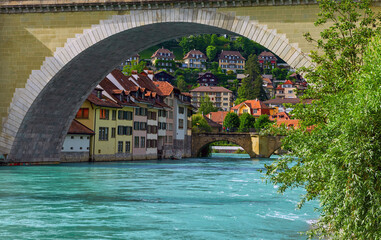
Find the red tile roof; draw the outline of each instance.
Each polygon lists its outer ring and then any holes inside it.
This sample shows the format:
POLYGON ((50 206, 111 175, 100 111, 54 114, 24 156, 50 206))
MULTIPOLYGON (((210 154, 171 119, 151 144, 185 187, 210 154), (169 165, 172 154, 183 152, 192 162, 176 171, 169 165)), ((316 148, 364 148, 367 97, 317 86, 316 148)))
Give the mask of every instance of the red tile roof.
MULTIPOLYGON (((131 101, 124 101, 126 100, 121 101, 119 97, 116 96, 121 94, 125 91, 118 89, 108 78, 104 78, 100 83, 99 85, 120 105, 129 106, 137 106, 136 104, 131 101)), ((129 92, 125 92, 124 94, 128 95, 129 92)))
POLYGON ((201 86, 192 90, 189 91, 192 92, 227 92, 232 93, 232 91, 227 89, 223 87, 215 86, 201 86))
POLYGON ((198 59, 199 58, 202 59, 207 59, 206 55, 200 51, 198 50, 197 50, 193 49, 195 50, 190 50, 184 57, 183 59, 193 58, 197 58, 194 56, 194 57, 191 55, 199 55, 198 59))
POLYGON ((106 97, 104 95, 103 99, 99 99, 97 96, 92 93, 88 96, 87 100, 95 105, 99 106, 108 107, 116 108, 120 108, 122 107, 118 104, 112 101, 106 97))
POLYGON ((293 82, 289 80, 288 80, 284 83, 283 84, 293 85, 293 82))
POLYGON ((255 99, 256 100, 247 100, 231 108, 231 110, 239 109, 241 106, 245 104, 246 105, 251 109, 268 109, 268 108, 265 104, 265 103, 259 100, 255 99))
POLYGON ((276 89, 277 90, 283 90, 285 89, 281 86, 283 85, 278 85, 276 89))
POLYGON ((72 122, 68 131, 68 134, 80 134, 89 135, 93 135, 96 133, 89 128, 82 124, 76 120, 74 119, 72 122))
POLYGON ((174 89, 174 87, 169 83, 165 81, 155 81, 153 82, 157 88, 158 91, 160 95, 165 96, 169 96, 172 92, 174 89))
POLYGON ((260 57, 267 57, 265 56, 270 57, 275 57, 275 55, 273 53, 265 51, 264 51, 258 55, 258 59, 260 57))
POLYGON ((173 58, 175 58, 174 53, 169 50, 162 47, 163 48, 159 48, 151 57, 151 58, 158 57, 173 58), (161 56, 160 53, 169 54, 169 56, 161 56))
POLYGON ((234 59, 246 60, 240 53, 239 51, 225 51, 223 49, 218 59, 228 59, 229 56, 233 56, 236 58, 234 59))
POLYGON ((228 112, 226 111, 220 111, 216 112, 211 112, 208 114, 206 116, 213 121, 217 123, 222 125, 225 117, 226 117, 226 116, 228 112))
POLYGON ((114 69, 111 73, 114 77, 121 85, 123 88, 129 91, 136 91, 138 90, 138 86, 135 85, 132 81, 128 79, 128 77, 123 74, 120 70, 116 69, 114 69))
POLYGON ((203 115, 204 118, 207 122, 209 126, 213 128, 217 128, 221 127, 221 124, 215 122, 209 118, 207 116, 203 115))

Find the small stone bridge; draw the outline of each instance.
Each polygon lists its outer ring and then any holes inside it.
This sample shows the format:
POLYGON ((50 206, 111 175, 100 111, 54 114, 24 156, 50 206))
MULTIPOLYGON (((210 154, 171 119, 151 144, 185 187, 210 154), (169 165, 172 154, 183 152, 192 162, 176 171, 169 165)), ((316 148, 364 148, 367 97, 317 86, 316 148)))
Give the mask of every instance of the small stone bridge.
POLYGON ((192 157, 197 157, 201 155, 203 150, 211 143, 218 141, 228 141, 236 144, 240 146, 252 157, 262 157, 266 158, 270 157, 273 153, 281 147, 281 138, 284 136, 262 136, 257 133, 241 133, 236 132, 232 133, 192 133, 192 157))

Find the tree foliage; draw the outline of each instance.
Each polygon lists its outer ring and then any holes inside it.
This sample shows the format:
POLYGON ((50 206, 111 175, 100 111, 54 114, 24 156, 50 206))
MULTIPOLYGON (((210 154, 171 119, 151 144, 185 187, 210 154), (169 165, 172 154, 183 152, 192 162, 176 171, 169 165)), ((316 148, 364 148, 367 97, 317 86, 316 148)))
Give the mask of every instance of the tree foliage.
POLYGON ((207 47, 206 50, 206 56, 208 57, 209 61, 213 61, 216 58, 218 49, 214 46, 211 45, 207 47))
POLYGON ((248 76, 242 80, 242 84, 240 88, 238 90, 238 99, 242 100, 242 101, 254 99, 258 99, 262 101, 267 100, 267 96, 265 91, 263 87, 263 82, 261 74, 260 74, 258 58, 255 54, 251 54, 253 55, 250 55, 246 63, 246 68, 245 73, 249 75, 248 76))
POLYGON ((248 113, 243 113, 239 118, 240 122, 239 129, 240 132, 244 132, 251 131, 249 130, 255 128, 255 117, 252 115, 248 113))
POLYGON ((269 120, 269 116, 265 114, 262 115, 256 120, 254 125, 256 130, 261 131, 263 129, 264 129, 269 126, 272 122, 269 120))
POLYGON ((307 40, 315 43, 320 52, 314 51, 311 56, 315 66, 304 70, 310 87, 302 97, 315 99, 311 105, 297 105, 292 114, 301 121, 301 128, 287 131, 287 135, 283 140, 284 148, 290 151, 290 155, 282 158, 266 168, 268 178, 279 186, 279 191, 284 192, 287 188, 302 187, 307 191, 299 203, 300 208, 306 200, 320 199, 320 217, 317 223, 309 232, 310 236, 316 236, 327 239, 381 239, 381 104, 381 45, 379 24, 380 16, 373 13, 370 9, 371 1, 363 0, 359 1, 345 0, 340 1, 322 0, 318 3, 321 9, 316 25, 330 23, 329 27, 321 32, 321 39, 316 40, 306 33, 307 40), (306 131, 306 126, 314 126, 313 131, 306 131), (374 43, 368 45, 376 35, 374 43))
POLYGON ((195 133, 204 132, 211 132, 211 128, 208 124, 206 120, 203 116, 202 114, 196 114, 192 115, 192 132, 197 132, 195 133))
POLYGON ((176 82, 176 86, 183 92, 184 92, 188 91, 188 87, 186 81, 185 83, 184 77, 185 76, 181 75, 177 78, 176 82))
POLYGON ((225 117, 223 124, 223 126, 227 129, 231 130, 236 129, 238 129, 240 125, 240 121, 238 115, 236 113, 230 112, 229 111, 225 117))
POLYGON ((139 73, 143 72, 147 64, 145 61, 137 62, 137 60, 135 60, 131 62, 131 65, 126 65, 124 66, 122 71, 124 75, 129 76, 131 75, 132 71, 136 70, 139 73))
POLYGON ((211 112, 219 111, 218 110, 218 108, 216 106, 215 108, 212 102, 211 102, 209 97, 207 96, 205 97, 201 97, 200 104, 200 106, 198 110, 198 113, 205 115, 211 112))

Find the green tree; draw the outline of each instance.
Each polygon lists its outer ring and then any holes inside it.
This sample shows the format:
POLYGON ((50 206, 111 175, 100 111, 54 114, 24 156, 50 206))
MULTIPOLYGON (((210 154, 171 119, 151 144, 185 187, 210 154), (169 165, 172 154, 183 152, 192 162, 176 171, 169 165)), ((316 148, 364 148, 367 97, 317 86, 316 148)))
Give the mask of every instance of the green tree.
POLYGON ((195 114, 193 115, 192 116, 192 132, 197 132, 195 133, 204 132, 211 132, 212 129, 211 128, 208 124, 206 120, 203 116, 202 114, 195 114))
POLYGON ((137 60, 135 60, 131 62, 131 65, 126 65, 124 66, 122 71, 124 75, 129 76, 131 75, 132 71, 136 70, 139 73, 143 72, 147 64, 145 61, 137 62, 137 60))
POLYGON ((217 53, 217 48, 214 46, 211 45, 207 47, 206 50, 206 54, 209 60, 209 61, 213 61, 216 57, 217 53))
POLYGON ((238 115, 236 113, 230 112, 225 116, 225 118, 223 124, 227 131, 229 129, 230 131, 236 129, 238 129, 240 125, 240 121, 238 115))
POLYGON ((305 201, 316 199, 320 201, 320 209, 321 215, 315 225, 309 232, 310 236, 317 236, 327 239, 381 239, 381 135, 381 88, 381 45, 379 23, 380 16, 373 13, 370 8, 371 1, 334 0, 322 0, 318 3, 321 9, 316 25, 329 24, 328 28, 321 32, 321 38, 316 40, 306 33, 307 40, 315 43, 320 52, 314 51, 311 56, 315 66, 304 70, 310 86, 303 97, 316 99, 309 105, 297 105, 292 114, 301 121, 301 128, 282 132, 287 135, 282 141, 285 149, 290 150, 290 155, 279 159, 270 166, 266 166, 268 178, 279 186, 278 191, 283 192, 289 188, 302 187, 307 191, 300 201, 299 208, 305 201), (306 131, 306 126, 314 126, 313 131, 306 131), (373 38, 375 43, 370 44, 373 38))
POLYGON ((200 104, 200 106, 198 110, 198 113, 205 115, 211 112, 219 111, 218 110, 218 108, 213 106, 213 104, 208 96, 204 97, 201 97, 200 104))
POLYGON ((184 77, 185 76, 182 75, 178 76, 176 83, 176 86, 183 92, 184 92, 188 91, 188 87, 186 81, 185 83, 184 77))
POLYGON ((261 115, 255 122, 255 129, 256 129, 260 131, 263 129, 264 129, 269 126, 272 122, 269 120, 269 116, 265 114, 263 115, 261 115))
POLYGON ((250 55, 247 62, 246 61, 246 66, 245 73, 249 75, 248 76, 242 80, 242 84, 240 88, 238 90, 238 98, 244 101, 247 100, 254 99, 258 99, 262 101, 267 100, 267 96, 265 91, 263 87, 263 82, 262 77, 259 70, 259 64, 257 56, 255 54, 251 54, 253 55, 250 55))
POLYGON ((248 113, 244 113, 239 117, 240 121, 239 130, 241 132, 246 132, 253 128, 255 128, 255 117, 252 115, 248 113))
POLYGON ((271 70, 271 74, 274 75, 272 76, 279 80, 283 80, 287 79, 288 75, 289 75, 289 71, 286 69, 274 68, 271 70))

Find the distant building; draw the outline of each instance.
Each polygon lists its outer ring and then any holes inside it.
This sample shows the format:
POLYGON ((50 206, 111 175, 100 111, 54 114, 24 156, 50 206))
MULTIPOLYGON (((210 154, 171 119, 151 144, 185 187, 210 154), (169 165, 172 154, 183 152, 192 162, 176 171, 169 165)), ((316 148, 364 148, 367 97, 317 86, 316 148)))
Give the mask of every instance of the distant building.
POLYGON ((193 68, 206 69, 206 65, 205 65, 207 58, 205 54, 198 50, 194 50, 196 49, 189 51, 184 57, 184 62, 183 67, 188 68, 193 68))
MULTIPOLYGON (((276 99, 271 99, 263 102, 270 108, 277 108, 278 110, 278 112, 284 112, 288 113, 293 110, 291 109, 293 108, 286 108, 285 109, 284 104, 292 104, 294 105, 301 102, 299 98, 274 98, 276 99)), ((306 103, 308 103, 307 101, 306 103)))
POLYGON ((295 87, 293 82, 289 80, 288 80, 282 84, 278 85, 277 89, 276 87, 275 97, 278 98, 297 98, 296 90, 297 88, 295 87))
POLYGON ((198 76, 197 83, 201 86, 216 86, 218 85, 218 81, 217 77, 213 74, 209 72, 205 72, 207 73, 199 73, 199 78, 198 76))
POLYGON ((138 65, 136 64, 138 64, 140 60, 140 55, 138 54, 136 54, 131 57, 127 59, 126 59, 121 65, 122 70, 124 66, 138 65))
POLYGON ((169 50, 162 47, 163 48, 158 49, 151 57, 151 62, 153 66, 157 69, 164 69, 168 71, 172 72, 175 67, 176 67, 175 62, 175 56, 172 51, 169 50))
POLYGON ((221 69, 230 70, 234 71, 235 72, 238 70, 244 70, 245 68, 245 61, 246 59, 237 51, 225 51, 223 49, 218 59, 219 61, 219 67, 221 67, 221 69))
POLYGON ((258 60, 261 68, 265 70, 266 69, 272 69, 277 67, 277 59, 273 53, 265 51, 258 55, 258 60))
POLYGON ((165 81, 169 83, 173 83, 175 78, 175 77, 168 73, 164 71, 159 71, 154 74, 154 76, 153 80, 156 81, 165 81))
POLYGON ((273 110, 272 112, 273 109, 269 107, 263 102, 257 99, 253 100, 247 100, 231 108, 231 112, 233 112, 239 115, 241 115, 245 113, 248 113, 252 115, 257 118, 262 115, 266 114, 268 115, 272 114, 273 110))
POLYGON ((190 91, 192 95, 192 104, 198 108, 200 107, 201 98, 206 97, 208 97, 215 107, 219 108, 225 111, 230 111, 230 109, 233 103, 233 95, 232 91, 227 89, 223 87, 213 86, 201 86, 199 87, 194 89, 190 91))
POLYGON ((268 99, 272 98, 274 95, 274 87, 272 81, 268 78, 262 76, 263 82, 263 86, 266 93, 268 99))

